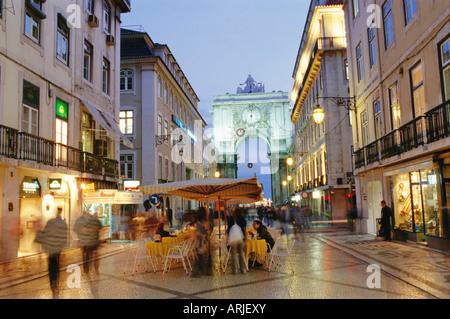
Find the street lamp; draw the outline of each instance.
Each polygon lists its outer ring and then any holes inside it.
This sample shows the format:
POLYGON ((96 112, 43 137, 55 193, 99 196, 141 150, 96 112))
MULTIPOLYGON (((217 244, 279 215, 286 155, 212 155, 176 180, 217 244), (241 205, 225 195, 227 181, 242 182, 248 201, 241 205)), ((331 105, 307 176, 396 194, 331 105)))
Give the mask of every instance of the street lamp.
POLYGON ((220 177, 220 172, 218 171, 215 172, 215 177, 218 178, 220 177))
POLYGON ((292 157, 288 157, 286 161, 286 162, 288 166, 292 166, 294 163, 294 159, 292 157))
POLYGON ((314 122, 319 125, 323 123, 324 122, 325 112, 323 108, 318 104, 313 111, 313 114, 314 122))

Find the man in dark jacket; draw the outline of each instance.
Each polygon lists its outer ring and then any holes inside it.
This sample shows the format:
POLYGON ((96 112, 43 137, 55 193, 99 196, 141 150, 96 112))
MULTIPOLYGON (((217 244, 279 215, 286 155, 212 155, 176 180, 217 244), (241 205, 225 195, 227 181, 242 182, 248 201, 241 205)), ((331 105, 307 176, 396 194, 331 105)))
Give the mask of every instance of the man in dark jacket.
POLYGON ((384 200, 381 202, 382 208, 381 215, 381 235, 385 237, 384 241, 390 241, 391 239, 391 221, 392 213, 390 207, 387 206, 385 201, 384 200))
POLYGON ((58 291, 59 264, 61 251, 67 246, 67 236, 68 230, 67 223, 61 218, 62 208, 58 208, 56 218, 49 220, 41 233, 37 233, 36 242, 41 244, 48 254, 48 265, 50 284, 53 293, 53 297, 57 297, 58 291))

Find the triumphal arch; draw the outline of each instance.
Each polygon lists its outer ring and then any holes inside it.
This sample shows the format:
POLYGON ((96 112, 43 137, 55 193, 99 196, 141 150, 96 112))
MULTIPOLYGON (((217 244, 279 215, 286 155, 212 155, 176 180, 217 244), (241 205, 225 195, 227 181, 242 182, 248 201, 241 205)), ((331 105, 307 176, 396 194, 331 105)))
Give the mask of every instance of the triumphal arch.
POLYGON ((290 101, 288 93, 279 91, 270 93, 266 92, 263 83, 257 83, 250 75, 246 81, 237 88, 236 94, 216 95, 212 104, 213 126, 213 134, 212 139, 215 149, 217 167, 223 177, 230 178, 237 178, 237 165, 246 159, 237 157, 238 148, 240 144, 248 139, 258 139, 267 143, 268 152, 257 156, 257 163, 246 163, 250 165, 257 164, 256 176, 263 174, 271 174, 272 198, 274 204, 281 203, 288 197, 282 181, 286 179, 286 162, 293 139, 293 131, 290 119, 290 101))

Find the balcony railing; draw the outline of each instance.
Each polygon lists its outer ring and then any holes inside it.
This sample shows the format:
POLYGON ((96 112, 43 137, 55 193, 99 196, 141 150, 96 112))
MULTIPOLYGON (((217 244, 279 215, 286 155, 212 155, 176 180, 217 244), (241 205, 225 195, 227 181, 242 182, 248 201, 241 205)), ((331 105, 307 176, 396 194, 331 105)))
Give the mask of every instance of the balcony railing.
POLYGON ((424 131, 423 122, 423 117, 418 117, 400 128, 399 130, 401 147, 402 152, 408 151, 412 149, 416 148, 421 145, 424 145, 424 138, 423 129, 424 131))
POLYGON ((385 159, 399 154, 400 153, 399 140, 398 130, 395 130, 390 133, 384 136, 380 139, 381 149, 381 159, 385 159))
POLYGON ((341 49, 345 49, 347 46, 347 42, 346 37, 325 37, 321 38, 317 38, 317 45, 319 50, 341 49))
POLYGON ((74 170, 113 177, 118 177, 119 171, 118 161, 101 157, 85 152, 83 152, 78 149, 37 136, 0 125, 0 156, 39 163, 51 166, 65 167, 74 170))
POLYGON ((363 167, 366 165, 365 160, 365 148, 362 148, 358 150, 354 153, 355 161, 355 168, 358 169, 363 167))
POLYGON ((432 110, 426 113, 425 117, 427 125, 427 142, 430 143, 437 141, 450 135, 450 99, 444 103, 440 105, 432 110))
POLYGON ((409 122, 398 129, 391 132, 379 139, 354 153, 355 161, 355 168, 358 169, 371 164, 414 149, 422 145, 429 144, 450 136, 450 100, 427 112, 424 116, 420 116, 409 122))
POLYGON ((366 146, 366 149, 367 165, 369 165, 379 161, 380 159, 380 149, 381 149, 379 140, 374 142, 366 146))
POLYGON ((0 155, 3 156, 11 158, 17 158, 18 132, 17 130, 0 125, 0 155))
POLYGON ((53 166, 54 164, 54 142, 43 138, 38 136, 23 132, 18 132, 18 159, 22 160, 31 161, 48 165, 53 166))

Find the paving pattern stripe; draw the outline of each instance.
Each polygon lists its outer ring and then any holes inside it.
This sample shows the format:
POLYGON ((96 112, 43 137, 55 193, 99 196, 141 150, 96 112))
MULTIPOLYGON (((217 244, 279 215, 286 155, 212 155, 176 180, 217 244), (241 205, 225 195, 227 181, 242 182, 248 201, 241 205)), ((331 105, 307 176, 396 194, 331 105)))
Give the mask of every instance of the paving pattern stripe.
MULTIPOLYGON (((403 270, 400 268, 387 263, 371 256, 336 242, 328 238, 326 239, 316 237, 316 239, 323 242, 331 246, 336 245, 334 248, 338 249, 347 254, 367 264, 371 264, 371 263, 361 258, 359 258, 354 254, 363 256, 368 259, 373 260, 380 264, 388 267, 405 275, 413 278, 427 286, 434 289, 446 294, 450 294, 450 290, 444 287, 438 285, 434 283, 403 270), (348 250, 353 251, 353 254, 347 251, 348 250), (330 245, 330 242, 334 244, 330 245)), ((385 269, 380 269, 385 273, 412 286, 417 288, 438 299, 442 299, 441 298, 410 282, 390 272, 385 269)))

